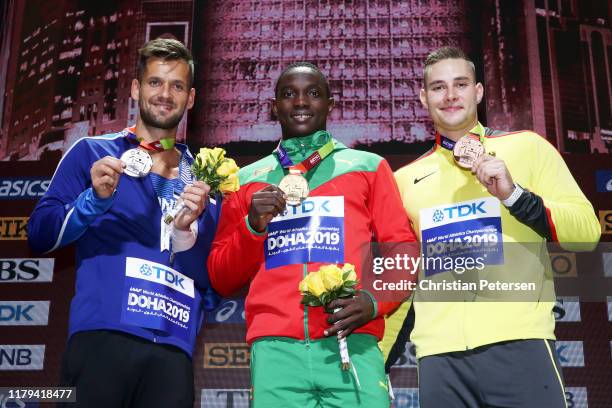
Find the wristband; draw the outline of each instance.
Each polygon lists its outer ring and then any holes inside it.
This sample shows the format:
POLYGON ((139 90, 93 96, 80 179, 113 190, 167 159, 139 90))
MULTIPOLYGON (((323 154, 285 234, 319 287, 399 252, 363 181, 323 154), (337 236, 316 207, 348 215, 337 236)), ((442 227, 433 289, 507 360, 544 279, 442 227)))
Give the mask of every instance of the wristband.
POLYGON ((503 205, 508 208, 513 206, 512 205, 519 199, 519 197, 523 194, 524 190, 521 186, 515 183, 514 186, 515 188, 511 195, 506 199, 502 201, 503 205))

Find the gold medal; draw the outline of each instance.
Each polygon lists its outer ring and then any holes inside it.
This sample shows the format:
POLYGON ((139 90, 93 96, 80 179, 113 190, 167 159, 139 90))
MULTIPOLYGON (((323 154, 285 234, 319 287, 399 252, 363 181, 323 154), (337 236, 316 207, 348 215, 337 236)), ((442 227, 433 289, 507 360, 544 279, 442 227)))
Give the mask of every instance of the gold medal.
POLYGON ((309 196, 309 188, 307 180, 304 178, 299 170, 291 169, 289 174, 288 174, 282 178, 278 186, 286 195, 286 204, 293 206, 298 206, 309 196))
POLYGON ((453 155, 456 162, 460 167, 468 169, 471 168, 475 161, 485 152, 485 148, 478 138, 470 135, 465 135, 456 142, 453 151, 453 155))
POLYGON ((124 173, 133 177, 144 177, 149 174, 153 163, 151 156, 145 151, 141 149, 136 148, 125 151, 119 159, 127 165, 124 169, 124 173))

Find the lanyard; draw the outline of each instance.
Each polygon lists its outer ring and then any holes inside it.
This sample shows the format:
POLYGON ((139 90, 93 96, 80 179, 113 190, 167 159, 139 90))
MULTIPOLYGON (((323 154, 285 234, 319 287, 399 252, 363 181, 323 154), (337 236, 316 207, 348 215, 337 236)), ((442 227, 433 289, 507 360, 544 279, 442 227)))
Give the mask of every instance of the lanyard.
POLYGON ((151 151, 156 151, 160 152, 172 149, 175 144, 175 138, 171 137, 167 138, 163 138, 158 141, 153 142, 149 143, 138 137, 135 133, 135 126, 125 129, 126 137, 133 143, 138 145, 146 150, 151 151))
POLYGON ((308 171, 313 168, 326 158, 334 149, 334 145, 333 140, 329 140, 327 143, 317 150, 304 160, 296 165, 293 162, 289 157, 287 152, 280 143, 275 150, 278 156, 280 162, 283 168, 287 168, 290 170, 297 170, 304 175, 308 171))

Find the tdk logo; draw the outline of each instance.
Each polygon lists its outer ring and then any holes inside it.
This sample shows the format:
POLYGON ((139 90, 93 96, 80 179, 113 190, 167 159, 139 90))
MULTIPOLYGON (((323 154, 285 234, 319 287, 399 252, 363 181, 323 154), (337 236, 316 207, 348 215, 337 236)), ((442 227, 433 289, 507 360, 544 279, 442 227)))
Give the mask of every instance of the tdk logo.
MULTIPOLYGON (((166 265, 140 258, 126 257, 126 277, 137 279, 139 282, 146 281, 165 286, 182 293, 190 298, 194 298, 194 282, 190 277, 186 276, 166 265)), ((141 283, 132 282, 139 288, 141 283)))
POLYGON ((316 202, 310 200, 306 200, 297 206, 287 206, 286 211, 282 214, 283 216, 289 214, 293 215, 300 214, 306 214, 311 213, 317 211, 319 214, 324 213, 331 213, 332 211, 330 208, 330 200, 327 200, 316 202))
POLYGON ((50 301, 4 301, 0 303, 0 326, 25 326, 48 325, 49 307, 50 301))
POLYGON ((47 178, 5 178, 0 180, 0 199, 6 199, 10 200, 21 199, 37 199, 43 196, 49 186, 51 180, 47 178))
POLYGON ((433 222, 440 222, 446 218, 451 219, 456 218, 460 218, 487 213, 487 211, 483 208, 486 202, 485 201, 481 201, 477 203, 464 204, 448 207, 442 209, 434 211, 433 218, 433 222))
POLYGON ((0 322, 9 321, 13 320, 18 322, 22 320, 29 321, 34 321, 30 314, 35 305, 30 304, 26 306, 17 305, 17 306, 4 305, 0 304, 0 322))
POLYGON ((444 220, 444 215, 442 211, 438 209, 437 211, 436 209, 433 215, 432 220, 437 223, 438 222, 440 222, 444 220))
POLYGON ((185 289, 183 285, 184 277, 179 276, 175 274, 171 271, 160 267, 155 265, 151 266, 143 264, 141 268, 141 273, 146 276, 152 275, 156 277, 157 280, 162 280, 168 283, 173 286, 178 287, 185 289), (143 269, 149 271, 146 273, 143 272, 143 269))
POLYGON ((153 273, 151 268, 149 265, 143 264, 140 268, 140 272, 145 276, 149 276, 153 273))

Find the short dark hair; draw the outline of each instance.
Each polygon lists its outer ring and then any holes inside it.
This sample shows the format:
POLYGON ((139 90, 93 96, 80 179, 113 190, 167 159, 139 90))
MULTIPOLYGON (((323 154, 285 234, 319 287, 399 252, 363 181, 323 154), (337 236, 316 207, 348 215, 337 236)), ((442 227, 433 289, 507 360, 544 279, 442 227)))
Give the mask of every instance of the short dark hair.
POLYGON ((325 86, 325 90, 328 98, 330 98, 331 94, 328 82, 325 76, 322 72, 316 65, 309 62, 303 61, 299 61, 290 64, 283 70, 276 81, 274 94, 277 98, 279 89, 277 88, 281 78, 289 71, 296 68, 300 68, 304 67, 312 70, 323 79, 325 86))
POLYGON ((140 82, 146 69, 147 63, 150 58, 157 58, 170 61, 182 59, 189 65, 189 87, 194 82, 194 61, 191 52, 186 48, 184 44, 177 40, 168 38, 157 38, 146 43, 139 50, 139 57, 137 71, 137 77, 140 82))
POLYGON ((470 67, 474 77, 474 81, 476 79, 476 75, 475 66, 473 62, 461 48, 449 46, 445 46, 437 49, 429 53, 426 58, 423 73, 423 81, 425 85, 427 73, 429 72, 431 66, 443 60, 450 59, 462 59, 466 61, 470 67))

